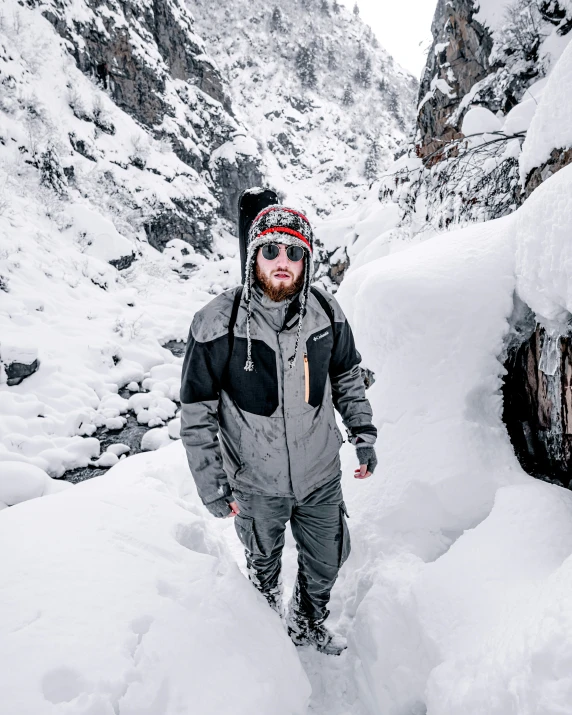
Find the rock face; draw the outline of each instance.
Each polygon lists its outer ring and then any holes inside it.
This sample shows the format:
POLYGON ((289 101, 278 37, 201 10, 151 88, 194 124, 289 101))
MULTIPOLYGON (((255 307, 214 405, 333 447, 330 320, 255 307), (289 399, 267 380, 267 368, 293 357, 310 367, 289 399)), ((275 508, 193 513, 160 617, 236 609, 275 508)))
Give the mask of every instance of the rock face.
POLYGON ((29 364, 18 362, 13 362, 5 366, 7 381, 7 386, 12 386, 19 385, 23 380, 36 372, 39 367, 39 360, 37 359, 29 364))
POLYGON ((504 385, 504 419, 517 456, 524 469, 534 476, 569 486, 572 475, 572 342, 569 336, 552 336, 537 324, 532 335, 510 354, 505 365, 507 372, 504 385))
MULTIPOLYGON (((28 5, 37 6, 64 39, 79 68, 106 90, 117 106, 136 120, 156 141, 163 142, 192 170, 190 175, 203 180, 212 197, 205 201, 205 189, 173 205, 163 199, 157 202, 151 215, 147 215, 144 226, 149 242, 160 251, 168 240, 179 237, 203 252, 209 249, 212 241, 211 228, 217 216, 234 222, 236 208, 232 198, 227 199, 228 183, 224 178, 231 174, 235 194, 262 180, 260 157, 235 155, 234 162, 225 174, 211 174, 210 161, 213 153, 243 129, 233 116, 230 99, 221 76, 208 56, 203 41, 194 31, 194 21, 182 0, 154 0, 148 3, 132 0, 83 0, 81 13, 74 11, 72 2, 55 0, 40 3, 36 0, 28 0, 28 5)), ((102 111, 84 112, 79 106, 77 115, 96 124, 103 133, 114 134, 113 124, 102 111)), ((96 163, 97 157, 84 140, 71 136, 72 149, 96 163)), ((145 151, 135 145, 130 163, 142 171, 146 170, 145 151)))
POLYGON ((561 169, 572 162, 572 147, 565 149, 554 149, 548 161, 541 166, 534 169, 527 177, 524 191, 526 198, 544 181, 561 169))
POLYGON ((433 41, 419 90, 419 106, 417 122, 417 154, 422 158, 431 157, 446 143, 461 136, 459 129, 464 107, 464 99, 474 87, 492 72, 489 60, 493 44, 489 30, 474 19, 475 7, 472 0, 439 0, 432 25, 433 41))
POLYGON ((507 114, 523 97, 527 89, 550 70, 550 48, 542 44, 551 33, 556 36, 554 45, 572 29, 569 6, 558 0, 498 0, 499 19, 479 12, 481 3, 476 0, 439 0, 432 25, 433 41, 420 87, 417 126, 416 148, 418 156, 431 164, 441 159, 440 149, 450 141, 462 137, 461 130, 463 117, 471 105, 483 106, 495 113, 507 114))

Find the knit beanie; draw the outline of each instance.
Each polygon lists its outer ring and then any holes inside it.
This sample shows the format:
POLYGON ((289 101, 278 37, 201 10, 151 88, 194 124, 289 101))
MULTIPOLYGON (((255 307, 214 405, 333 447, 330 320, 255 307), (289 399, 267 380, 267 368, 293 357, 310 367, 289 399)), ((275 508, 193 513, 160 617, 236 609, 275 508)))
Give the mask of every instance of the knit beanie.
POLYGON ((248 234, 248 245, 244 289, 244 296, 247 309, 247 321, 246 325, 247 339, 247 360, 244 367, 246 371, 253 371, 251 337, 250 333, 252 288, 254 281, 254 267, 258 250, 262 245, 270 243, 278 243, 286 245, 296 245, 301 247, 305 250, 304 265, 304 280, 300 298, 300 312, 294 354, 289 361, 290 369, 295 366, 303 319, 306 312, 309 289, 313 273, 313 247, 314 239, 312 229, 308 220, 303 214, 290 208, 279 205, 272 205, 259 213, 253 221, 248 234))

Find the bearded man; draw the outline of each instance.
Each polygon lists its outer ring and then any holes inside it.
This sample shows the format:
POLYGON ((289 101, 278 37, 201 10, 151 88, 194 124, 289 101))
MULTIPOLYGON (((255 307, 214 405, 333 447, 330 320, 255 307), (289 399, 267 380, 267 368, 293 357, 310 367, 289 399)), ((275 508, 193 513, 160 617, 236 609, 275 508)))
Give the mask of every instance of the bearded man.
POLYGON ((275 204, 259 212, 249 228, 243 286, 218 295, 194 316, 188 340, 182 375, 182 437, 198 492, 208 511, 216 517, 234 517, 236 530, 245 549, 249 578, 274 609, 283 616, 281 566, 285 529, 288 520, 298 549, 298 573, 286 618, 289 635, 297 645, 312 645, 323 653, 340 654, 346 646, 343 638, 325 627, 331 590, 351 547, 341 486, 339 450, 344 440, 336 424, 334 406, 340 413, 351 443, 356 446, 359 465, 353 476, 361 479, 371 476, 377 463, 373 446, 377 435, 359 366, 360 360, 349 324, 334 297, 310 285, 313 269, 313 231, 307 218, 296 210, 275 204))

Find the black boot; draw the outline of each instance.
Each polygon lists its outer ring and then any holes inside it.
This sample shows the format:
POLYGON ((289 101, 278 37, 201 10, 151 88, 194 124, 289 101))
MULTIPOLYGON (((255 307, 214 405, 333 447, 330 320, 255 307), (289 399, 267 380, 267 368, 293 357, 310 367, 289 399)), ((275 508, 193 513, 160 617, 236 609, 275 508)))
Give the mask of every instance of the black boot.
POLYGON ((294 604, 291 601, 286 618, 286 622, 288 634, 296 646, 304 646, 308 645, 315 648, 320 652, 330 655, 340 655, 347 647, 346 639, 342 636, 330 630, 324 626, 325 618, 317 620, 313 620, 302 614, 297 611, 294 604))

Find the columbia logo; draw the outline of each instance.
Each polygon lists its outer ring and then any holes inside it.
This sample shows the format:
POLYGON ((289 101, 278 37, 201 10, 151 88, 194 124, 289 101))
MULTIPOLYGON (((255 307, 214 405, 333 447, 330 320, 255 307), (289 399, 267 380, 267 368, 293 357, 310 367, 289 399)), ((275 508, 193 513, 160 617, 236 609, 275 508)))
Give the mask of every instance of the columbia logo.
POLYGON ((315 341, 319 340, 328 335, 328 331, 325 332, 313 338, 314 342, 315 341))

